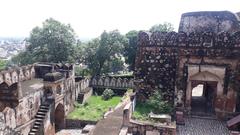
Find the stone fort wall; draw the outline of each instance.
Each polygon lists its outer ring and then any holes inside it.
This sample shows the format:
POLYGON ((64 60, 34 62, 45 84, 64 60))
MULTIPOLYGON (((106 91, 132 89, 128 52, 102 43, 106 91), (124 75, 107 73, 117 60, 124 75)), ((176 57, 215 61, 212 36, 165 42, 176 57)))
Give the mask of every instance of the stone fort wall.
MULTIPOLYGON (((146 98, 153 93, 154 90, 160 90, 163 94, 165 99, 172 103, 173 103, 176 98, 178 94, 179 90, 183 90, 183 95, 181 98, 182 105, 185 104, 186 99, 186 92, 188 80, 188 69, 189 65, 213 65, 218 67, 222 66, 227 69, 225 75, 224 79, 224 83, 225 95, 229 89, 232 89, 229 84, 233 81, 232 77, 237 75, 236 71, 239 69, 240 45, 240 30, 233 33, 229 32, 221 32, 217 33, 213 32, 205 32, 197 31, 188 33, 184 32, 167 32, 156 32, 152 33, 146 32, 140 32, 138 36, 138 49, 137 53, 135 73, 135 81, 137 92, 138 99, 142 99, 146 98)), ((226 95, 226 98, 231 99, 234 94, 232 96, 226 95)), ((229 106, 231 102, 235 105, 235 101, 229 101, 229 106)), ((230 109, 228 110, 234 111, 234 109, 230 109)), ((232 85, 238 85, 237 83, 232 85)), ((234 91, 237 92, 236 88, 234 91)))
POLYGON ((45 119, 45 125, 46 129, 45 133, 50 133, 54 132, 54 123, 53 125, 55 108, 60 104, 63 106, 64 114, 65 116, 73 110, 73 104, 77 97, 79 92, 82 91, 89 86, 89 78, 84 78, 80 80, 75 80, 74 69, 73 65, 67 64, 58 64, 36 63, 36 64, 15 68, 8 69, 0 72, 0 109, 0 113, 2 114, 5 125, 10 128, 20 132, 22 134, 28 134, 34 123, 34 118, 37 113, 40 106, 45 99, 46 90, 50 87, 55 95, 55 104, 48 113, 47 117, 45 119), (45 73, 53 71, 57 71, 62 73, 64 78, 60 81, 54 82, 47 82, 43 81, 43 75, 39 74, 43 72, 45 73), (38 87, 31 90, 30 91, 31 87, 38 87), (7 98, 1 98, 5 96, 7 98), (50 113, 53 112, 53 114, 50 113))

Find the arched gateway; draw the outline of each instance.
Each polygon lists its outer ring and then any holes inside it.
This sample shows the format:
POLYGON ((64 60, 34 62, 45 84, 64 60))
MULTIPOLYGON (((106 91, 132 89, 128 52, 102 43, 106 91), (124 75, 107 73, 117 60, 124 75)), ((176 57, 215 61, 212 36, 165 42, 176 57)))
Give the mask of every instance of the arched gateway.
POLYGON ((220 118, 226 117, 226 115, 236 112, 236 107, 240 105, 237 95, 238 87, 239 89, 240 67, 240 27, 238 18, 232 13, 225 11, 220 12, 193 12, 183 14, 181 20, 178 33, 174 32, 155 32, 151 33, 147 32, 140 32, 138 36, 138 51, 136 56, 135 73, 136 94, 139 101, 143 100, 153 93, 153 91, 158 90, 162 92, 165 99, 170 103, 178 110, 184 110, 190 114, 196 111, 205 113, 206 108, 210 108, 210 113, 215 115, 220 118), (202 90, 201 100, 192 96, 193 88, 200 84, 201 86, 202 90), (203 106, 200 110, 195 106, 203 106))
POLYGON ((63 104, 59 103, 56 108, 55 111, 55 131, 57 131, 64 128, 65 126, 65 113, 63 104))
POLYGON ((212 66, 206 65, 188 65, 188 76, 186 94, 186 99, 185 104, 186 102, 186 108, 193 114, 206 114, 204 115, 211 114, 215 114, 215 110, 219 109, 217 108, 215 104, 217 99, 223 95, 224 90, 224 82, 225 72, 225 68, 223 67, 212 66), (200 95, 196 96, 193 95, 196 93, 201 93, 200 95), (196 86, 202 85, 200 89, 200 87, 196 88, 196 86), (193 90, 195 87, 195 91, 193 90))

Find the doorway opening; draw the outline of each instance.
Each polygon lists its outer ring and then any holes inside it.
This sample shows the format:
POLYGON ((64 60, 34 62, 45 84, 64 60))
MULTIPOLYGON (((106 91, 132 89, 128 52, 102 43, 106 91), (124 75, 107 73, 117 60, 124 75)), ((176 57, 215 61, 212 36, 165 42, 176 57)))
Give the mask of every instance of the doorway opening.
POLYGON ((197 82, 195 86, 194 84, 192 89, 191 112, 194 115, 205 116, 214 115, 214 102, 216 91, 217 86, 217 82, 197 82))
POLYGON ((64 106, 62 104, 58 104, 58 105, 55 110, 55 130, 56 132, 64 128, 65 122, 65 115, 64 106))

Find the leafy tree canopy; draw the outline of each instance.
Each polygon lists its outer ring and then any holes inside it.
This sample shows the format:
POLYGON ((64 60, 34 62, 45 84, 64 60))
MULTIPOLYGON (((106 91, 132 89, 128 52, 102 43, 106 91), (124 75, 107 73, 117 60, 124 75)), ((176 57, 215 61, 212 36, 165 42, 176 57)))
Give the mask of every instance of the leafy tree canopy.
POLYGON ((0 58, 0 70, 5 69, 7 62, 5 60, 1 60, 0 58))
POLYGON ((158 31, 165 32, 173 31, 174 29, 173 25, 170 23, 166 22, 162 24, 157 24, 151 27, 149 31, 152 32, 158 31))
POLYGON ((70 25, 66 25, 52 18, 48 19, 44 22, 43 23, 42 27, 36 27, 31 31, 29 39, 27 39, 29 45, 26 50, 26 51, 21 53, 12 60, 16 63, 23 64, 30 64, 36 62, 72 62, 74 61, 73 57, 74 51, 74 44, 76 44, 75 34, 73 29, 72 29, 70 25))
POLYGON ((123 52, 124 46, 126 46, 127 42, 127 40, 123 34, 122 36, 118 30, 114 30, 107 33, 105 30, 101 35, 100 38, 99 46, 96 52, 96 58, 97 68, 95 73, 96 75, 100 75, 102 72, 102 68, 103 70, 104 65, 107 62, 111 60, 111 58, 115 57, 119 54, 122 54, 123 52))
POLYGON ((138 32, 138 31, 133 30, 131 31, 130 31, 125 35, 128 40, 128 44, 125 46, 125 50, 124 54, 126 58, 126 63, 130 65, 129 66, 130 70, 133 70, 135 65, 135 60, 137 48, 138 32))

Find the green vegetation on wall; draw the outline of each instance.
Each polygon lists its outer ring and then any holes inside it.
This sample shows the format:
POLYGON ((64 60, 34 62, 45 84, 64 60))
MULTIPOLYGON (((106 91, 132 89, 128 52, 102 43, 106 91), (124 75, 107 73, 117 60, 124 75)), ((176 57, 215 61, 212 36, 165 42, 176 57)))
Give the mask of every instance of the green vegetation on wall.
POLYGON ((166 101, 163 100, 162 94, 158 91, 156 90, 154 93, 146 102, 142 103, 137 103, 135 107, 135 111, 133 113, 133 118, 140 120, 150 120, 149 116, 147 115, 152 112, 156 114, 169 114, 173 111, 173 107, 166 101))
POLYGON ((5 69, 7 62, 8 61, 2 60, 0 60, 0 70, 5 69))

